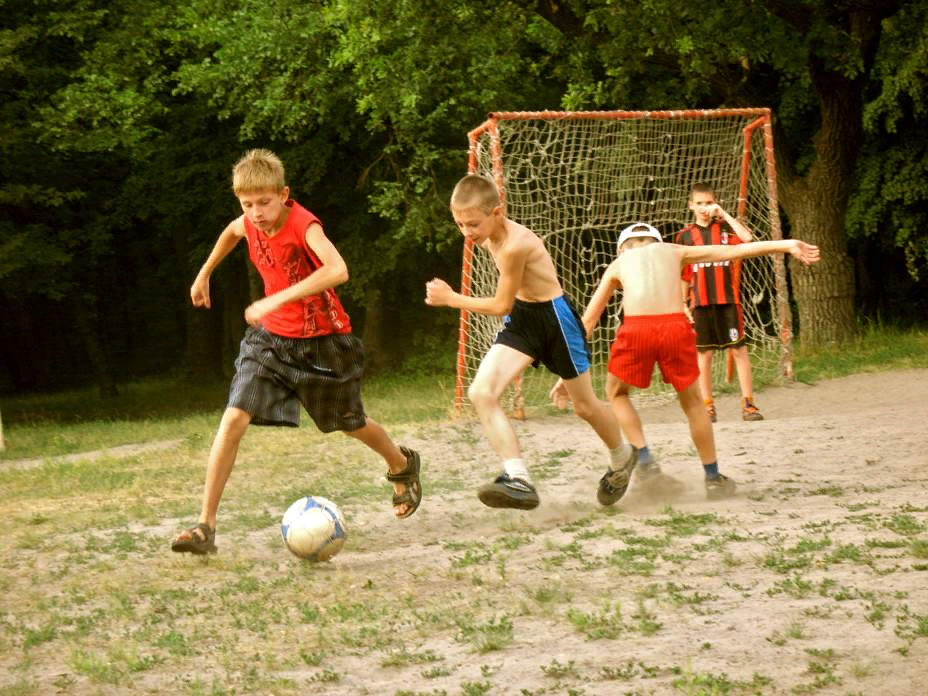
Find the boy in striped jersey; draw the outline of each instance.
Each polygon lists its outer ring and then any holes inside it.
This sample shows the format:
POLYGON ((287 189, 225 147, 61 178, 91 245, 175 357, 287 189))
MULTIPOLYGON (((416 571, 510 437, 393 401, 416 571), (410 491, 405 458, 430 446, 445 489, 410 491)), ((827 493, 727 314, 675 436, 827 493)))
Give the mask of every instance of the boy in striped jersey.
MULTIPOLYGON (((763 415, 753 402, 753 388, 751 366, 745 339, 743 315, 740 297, 740 263, 724 260, 693 264, 685 268, 682 275, 682 288, 685 300, 691 309, 697 340, 700 391, 711 420, 715 422, 717 418, 712 386, 712 367, 714 351, 730 349, 737 370, 742 397, 742 418, 746 421, 763 421, 763 415)), ((676 243, 684 245, 734 245, 752 241, 751 231, 741 222, 727 213, 717 202, 711 185, 700 183, 692 186, 689 206, 696 220, 677 234, 676 243)))

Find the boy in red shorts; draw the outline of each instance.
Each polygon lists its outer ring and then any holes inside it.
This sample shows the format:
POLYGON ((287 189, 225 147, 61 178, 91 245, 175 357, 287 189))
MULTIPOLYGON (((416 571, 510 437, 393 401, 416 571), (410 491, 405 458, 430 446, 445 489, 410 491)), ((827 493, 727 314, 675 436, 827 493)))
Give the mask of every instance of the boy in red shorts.
MULTIPOLYGON (((819 260, 819 249, 798 240, 751 242, 733 246, 687 246, 663 243, 660 233, 650 224, 636 223, 621 231, 618 243, 618 257, 607 269, 582 318, 588 337, 596 327, 612 293, 622 289, 625 320, 617 332, 608 366, 606 389, 614 411, 630 443, 639 450, 646 447, 641 421, 629 398, 630 387, 648 388, 656 361, 660 369, 663 380, 673 386, 689 422, 690 432, 704 468, 706 492, 711 500, 734 494, 735 482, 719 472, 712 426, 708 412, 704 408, 698 385, 699 370, 695 334, 685 314, 679 279, 683 266, 693 263, 731 260, 788 252, 806 265, 819 260)), ((657 473, 657 464, 652 464, 652 470, 641 474, 657 473)))

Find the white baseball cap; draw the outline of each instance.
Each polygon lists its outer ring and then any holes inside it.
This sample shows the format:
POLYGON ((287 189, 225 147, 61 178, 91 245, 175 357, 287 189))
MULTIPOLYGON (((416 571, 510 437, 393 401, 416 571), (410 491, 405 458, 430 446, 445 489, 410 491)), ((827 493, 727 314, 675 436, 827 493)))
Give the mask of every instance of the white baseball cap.
POLYGON ((616 248, 620 248, 625 241, 631 238, 644 237, 649 237, 655 239, 659 242, 663 241, 660 233, 656 228, 649 224, 644 222, 637 222, 621 230, 616 248))

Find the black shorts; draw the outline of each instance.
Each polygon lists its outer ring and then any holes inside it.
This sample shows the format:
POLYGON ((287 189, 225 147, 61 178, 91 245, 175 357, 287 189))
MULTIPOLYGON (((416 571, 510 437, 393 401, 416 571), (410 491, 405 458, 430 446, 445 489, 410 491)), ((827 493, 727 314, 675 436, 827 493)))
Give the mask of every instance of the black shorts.
POLYGON ((533 358, 533 368, 543 364, 555 374, 564 379, 572 379, 586 372, 590 365, 590 354, 580 316, 563 295, 551 301, 536 303, 525 302, 517 299, 509 315, 505 316, 503 328, 498 332, 494 343, 508 346, 533 358))
POLYGON ((238 408, 251 414, 253 424, 298 427, 301 403, 321 432, 353 431, 365 426, 366 420, 361 395, 361 384, 363 369, 363 350, 361 341, 351 334, 335 334, 311 338, 289 338, 270 333, 266 329, 250 327, 241 341, 240 351, 235 363, 236 373, 231 382, 228 406, 238 408))
POLYGON ((697 350, 704 351, 744 346, 746 340, 744 332, 743 312, 741 306, 737 304, 719 304, 693 308, 694 329, 697 335, 697 350))

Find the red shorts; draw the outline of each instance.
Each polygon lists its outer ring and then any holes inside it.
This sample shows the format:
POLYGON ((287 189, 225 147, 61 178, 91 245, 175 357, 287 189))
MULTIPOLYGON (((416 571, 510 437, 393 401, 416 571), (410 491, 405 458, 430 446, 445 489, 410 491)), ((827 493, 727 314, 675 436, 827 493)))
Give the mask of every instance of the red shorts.
POLYGON ((671 384, 676 391, 681 391, 696 381, 699 375, 695 333, 685 314, 669 314, 626 317, 613 342, 608 367, 609 372, 631 386, 646 389, 650 384, 655 362, 658 364, 664 382, 671 384))

